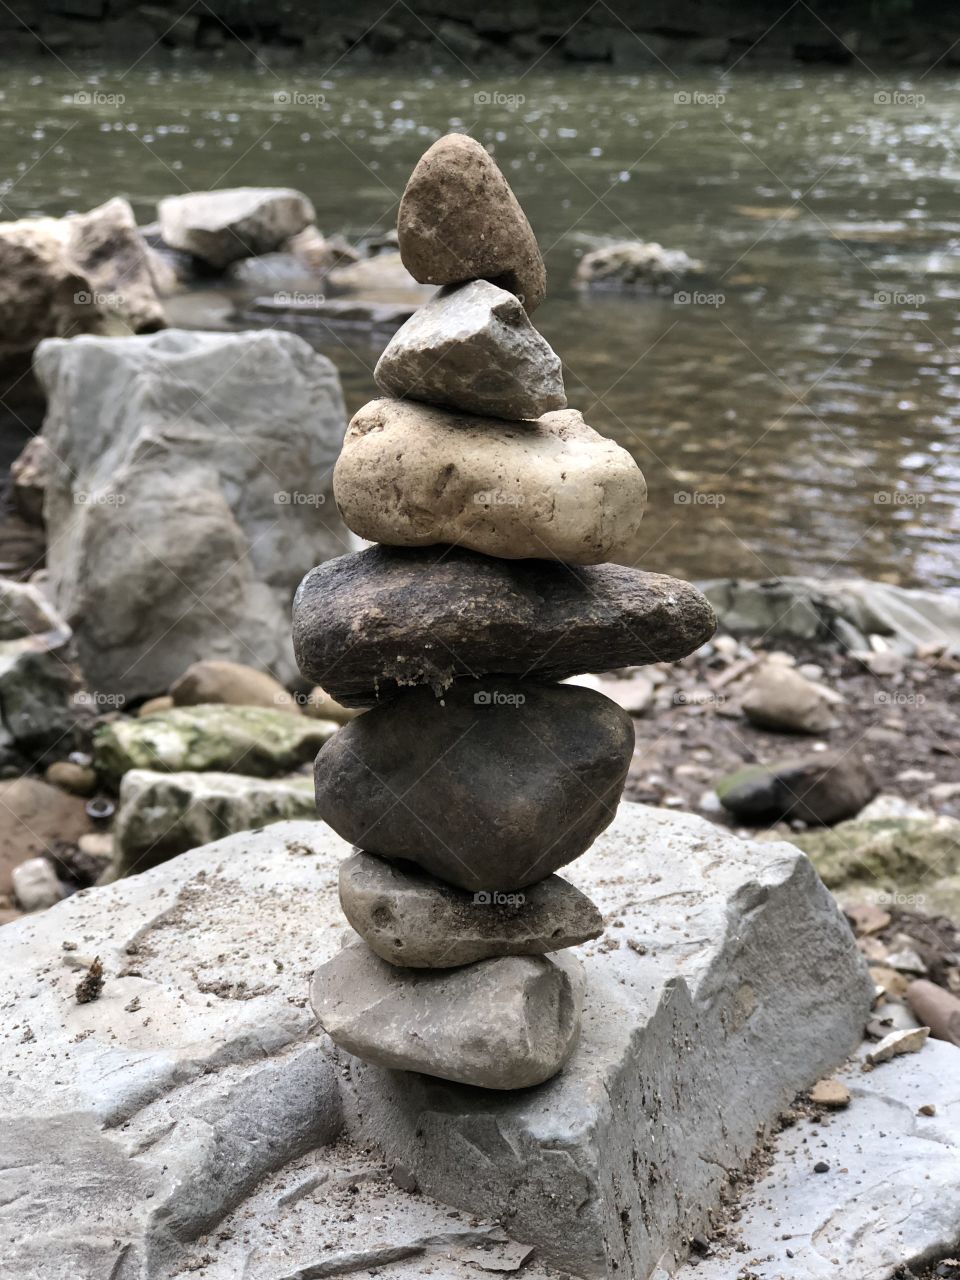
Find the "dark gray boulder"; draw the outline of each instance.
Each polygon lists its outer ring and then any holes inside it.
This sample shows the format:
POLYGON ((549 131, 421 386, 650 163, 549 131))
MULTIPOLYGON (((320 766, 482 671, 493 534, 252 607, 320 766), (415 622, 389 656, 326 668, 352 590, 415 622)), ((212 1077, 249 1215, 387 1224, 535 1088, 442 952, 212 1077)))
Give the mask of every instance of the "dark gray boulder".
POLYGON ((317 756, 315 775, 318 813, 339 835, 368 852, 408 860, 446 881, 472 891, 509 892, 540 881, 584 852, 614 817, 634 748, 634 729, 629 715, 613 702, 592 690, 499 677, 456 685, 439 701, 428 689, 414 690, 351 721, 328 741, 317 756))

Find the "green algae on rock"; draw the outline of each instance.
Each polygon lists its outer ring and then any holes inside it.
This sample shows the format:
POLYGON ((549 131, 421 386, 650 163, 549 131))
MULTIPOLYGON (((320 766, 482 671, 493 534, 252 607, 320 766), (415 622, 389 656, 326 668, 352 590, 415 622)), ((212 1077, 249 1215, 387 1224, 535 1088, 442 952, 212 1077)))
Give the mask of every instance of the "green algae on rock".
POLYGON ((99 728, 94 740, 95 765, 100 775, 115 783, 131 769, 149 769, 168 773, 183 771, 234 771, 257 777, 279 776, 314 758, 319 749, 338 727, 336 722, 292 715, 271 708, 209 704, 176 708, 139 719, 120 719, 99 728))

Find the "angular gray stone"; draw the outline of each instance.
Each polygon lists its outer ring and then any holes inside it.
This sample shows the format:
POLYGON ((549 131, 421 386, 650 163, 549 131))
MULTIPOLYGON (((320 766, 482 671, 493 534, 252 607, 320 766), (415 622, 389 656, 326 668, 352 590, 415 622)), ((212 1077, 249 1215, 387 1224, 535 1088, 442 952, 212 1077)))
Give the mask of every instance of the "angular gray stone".
POLYGON ((508 893, 539 881, 579 856, 614 817, 634 748, 634 730, 630 716, 614 703, 587 689, 499 677, 456 685, 440 700, 428 689, 412 690, 352 721, 329 739, 318 755, 315 768, 317 811, 340 835, 370 853, 411 862, 464 890, 508 893))
POLYGON ((779 1135, 772 1165, 757 1182, 744 1188, 732 1241, 715 1245, 711 1256, 674 1273, 684 1280, 730 1280, 747 1261, 755 1280, 833 1280, 837 1277, 887 1277, 921 1268, 931 1259, 955 1255, 960 1232, 960 1112, 957 1105, 957 1081, 960 1077, 960 1048, 930 1039, 919 1052, 896 1058, 865 1074, 857 1061, 837 1075, 852 1093, 850 1105, 823 1124, 805 1118, 779 1135), (822 1159, 830 1169, 814 1175, 813 1162, 822 1159), (924 1105, 936 1108, 933 1117, 919 1112, 924 1105), (811 1131, 815 1123, 818 1131, 815 1147, 811 1131))
POLYGON ((870 992, 848 927, 802 855, 788 845, 740 841, 695 818, 624 803, 616 822, 576 864, 573 878, 621 928, 579 950, 588 976, 581 1040, 562 1074, 534 1091, 494 1094, 358 1063, 318 1036, 306 996, 310 972, 336 953, 342 917, 337 899, 337 866, 350 849, 320 822, 285 823, 223 840, 106 888, 81 891, 52 909, 0 928, 0 1072, 0 1121, 5 1141, 0 1196, 4 1280, 113 1275, 159 1280, 205 1268, 205 1280, 273 1280, 388 1265, 399 1280, 476 1276, 461 1251, 493 1242, 490 1221, 469 1225, 490 1205, 538 1255, 522 1274, 542 1277, 544 1258, 576 1276, 647 1275, 661 1255, 706 1227, 731 1171, 744 1169, 759 1127, 841 1061, 860 1037, 870 992), (90 1005, 74 1002, 76 982, 98 953, 106 973, 102 995, 90 1005), (402 1193, 343 1131, 343 1120, 364 1145, 381 1138, 396 1180, 421 1192, 402 1193), (431 1196, 467 1210, 447 1218, 431 1196))
POLYGON ((463 414, 405 401, 378 399, 362 407, 351 421, 333 477, 337 505, 348 527, 364 539, 394 546, 416 547, 447 543, 507 559, 553 559, 574 564, 636 563, 640 556, 639 535, 646 497, 645 477, 628 452, 587 425, 577 410, 560 410, 523 423, 463 414))
POLYGON ((34 363, 48 403, 44 430, 52 461, 45 502, 51 593, 75 633, 80 664, 93 690, 125 699, 164 692, 191 662, 202 658, 252 662, 286 682, 295 676, 289 638, 289 606, 296 584, 311 565, 351 546, 351 537, 335 511, 330 477, 346 423, 336 368, 293 334, 274 332, 226 334, 170 331, 144 337, 53 340, 41 345, 34 363))
POLYGON ((120 787, 119 807, 113 831, 115 856, 112 875, 121 876, 141 872, 176 855, 237 832, 264 827, 279 821, 312 817, 315 807, 310 777, 302 776, 271 780, 236 773, 192 772, 163 773, 136 768, 124 774, 120 787))
POLYGON ((546 287, 545 269, 532 229, 500 169, 481 144, 465 134, 452 133, 443 136, 424 153, 410 177, 402 197, 398 217, 398 237, 403 264, 420 282, 444 285, 485 278, 519 296, 529 314, 542 301, 546 287))
POLYGON ((703 596, 690 584, 670 577, 613 565, 579 567, 540 561, 504 561, 457 548, 400 549, 377 546, 314 568, 299 586, 294 603, 294 646, 301 671, 346 706, 370 706, 412 683, 444 689, 456 678, 502 672, 555 681, 579 673, 678 659, 694 651, 714 633, 716 617, 703 596))
POLYGON ((140 718, 119 718, 99 726, 94 739, 95 766, 102 776, 116 783, 129 770, 142 769, 169 772, 228 771, 258 777, 282 776, 311 759, 339 726, 333 721, 291 715, 283 711, 260 707, 211 704, 198 706, 172 708, 140 718))
POLYGON ((566 406, 560 360, 530 322, 520 301, 511 293, 481 279, 445 289, 421 307, 392 338, 377 363, 374 380, 387 395, 426 401, 464 411, 508 419, 532 419, 566 406))
POLYGON ((399 866, 360 851, 340 864, 339 901, 349 922, 376 954, 390 963, 408 968, 449 968, 496 956, 547 954, 599 937, 603 929, 602 917, 592 901, 555 874, 514 894, 467 893, 422 872, 415 865, 399 866))
POLYGON ((579 1031, 584 985, 582 966, 574 956, 509 956, 485 960, 450 970, 401 969, 382 960, 358 939, 317 969, 311 984, 311 1002, 320 1024, 335 1043, 353 1055, 384 1066, 492 1090, 517 1090, 540 1084, 556 1074, 574 1051, 579 1031))
POLYGON ((157 207, 163 241, 172 248, 188 252, 217 268, 222 268, 239 259, 272 252, 315 220, 314 208, 308 198, 294 189, 246 187, 185 194, 162 199, 157 207))

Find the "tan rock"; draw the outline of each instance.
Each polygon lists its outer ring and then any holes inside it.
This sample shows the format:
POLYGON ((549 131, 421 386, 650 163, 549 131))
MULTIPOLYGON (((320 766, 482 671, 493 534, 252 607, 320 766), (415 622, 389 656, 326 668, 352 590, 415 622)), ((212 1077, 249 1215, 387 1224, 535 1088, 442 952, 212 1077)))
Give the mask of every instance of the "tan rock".
POLYGON ((857 935, 862 937, 879 932, 887 927, 891 921, 891 914, 874 903, 868 902, 858 902, 844 907, 844 913, 850 921, 857 935))
POLYGON ((48 766, 45 772, 45 780, 52 785, 76 795, 87 796, 93 793, 97 785, 97 775, 93 768, 69 761, 57 761, 48 766))
POLYGON ((342 724, 362 713, 359 709, 345 707, 325 691, 321 686, 317 685, 311 691, 303 707, 305 714, 314 718, 335 721, 342 724))
POLYGON ((116 197, 93 210, 64 219, 68 227, 70 255, 82 268, 92 286, 92 295, 87 304, 118 316, 125 327, 136 333, 152 332, 165 326, 164 310, 157 295, 148 248, 139 231, 131 205, 124 199, 116 197))
POLYGON ((22 777, 13 780, 0 782, 0 893, 9 894, 12 889, 12 872, 14 867, 28 859, 55 852, 59 844, 76 844, 82 834, 91 830, 91 824, 85 812, 84 801, 38 779, 22 777))
POLYGON ((91 211, 59 219, 42 217, 0 224, 0 356, 31 351, 42 338, 87 333, 104 334, 153 331, 164 326, 164 313, 154 288, 145 245, 128 202, 117 197, 91 211))
POLYGON ((828 690, 804 677, 792 667, 767 660, 755 673, 742 700, 742 710, 750 721, 759 727, 776 731, 823 734, 837 727, 840 723, 831 704, 835 701, 828 690))
POLYGON ((138 709, 137 714, 141 718, 159 712, 163 712, 169 710, 175 705, 172 697, 167 694, 145 700, 138 709))
POLYGON ((894 1000, 902 1000, 906 995, 909 983, 906 977, 894 969, 884 965, 871 965, 869 970, 870 975, 876 986, 880 987, 885 995, 894 1000))
POLYGON ((450 133, 433 144, 421 158, 408 181, 399 209, 398 228, 400 251, 405 266, 420 282, 445 285, 484 278, 519 296, 530 313, 544 298, 546 283, 543 262, 532 229, 503 174, 481 144, 464 134, 450 133))
POLYGON ((503 559, 552 559, 574 564, 634 563, 646 492, 644 477, 628 452, 588 427, 576 410, 561 410, 525 424, 458 414, 423 405, 384 399, 368 403, 352 419, 334 475, 334 493, 344 521, 359 536, 392 546, 421 547, 447 542, 503 559))
POLYGON ((918 1027, 904 1030, 895 1030, 883 1038, 866 1056, 866 1063, 872 1066, 880 1064, 902 1054, 917 1052, 923 1047, 930 1034, 930 1027, 918 1027))
POLYGON ((292 695, 272 676, 247 665, 223 660, 201 660, 190 665, 171 688, 170 693, 175 706, 192 706, 204 704, 222 704, 269 707, 299 715, 300 709, 292 695))
POLYGON ((810 1101, 816 1105, 822 1106, 830 1109, 840 1109, 845 1107, 849 1104, 851 1096, 848 1088, 840 1081, 830 1078, 824 1078, 817 1082, 810 1092, 810 1101))

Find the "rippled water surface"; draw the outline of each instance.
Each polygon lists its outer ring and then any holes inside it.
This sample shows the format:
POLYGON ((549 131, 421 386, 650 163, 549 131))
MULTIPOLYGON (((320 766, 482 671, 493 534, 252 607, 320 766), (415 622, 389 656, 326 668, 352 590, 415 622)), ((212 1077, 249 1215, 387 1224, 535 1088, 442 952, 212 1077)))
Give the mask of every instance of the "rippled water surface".
MULTIPOLYGON (((162 195, 223 185, 288 184, 304 189, 315 202, 321 229, 357 238, 390 228, 408 171, 431 139, 450 128, 465 129, 492 147, 532 221, 545 253, 551 291, 536 320, 563 359, 570 403, 636 454, 650 485, 647 566, 687 576, 856 573, 906 584, 957 585, 960 520, 958 298, 960 291, 960 81, 953 73, 885 83, 865 72, 704 72, 679 81, 664 75, 614 76, 594 68, 565 75, 531 75, 506 83, 428 77, 240 70, 152 72, 140 67, 75 73, 51 61, 7 76, 0 93, 1 198, 7 218, 85 208, 121 192, 147 223, 162 195), (599 244, 636 236, 683 249, 706 264, 708 273, 691 299, 581 295, 569 284, 580 253, 599 244)), ((373 394, 371 371, 380 342, 321 330, 316 343, 341 369, 351 409, 373 394)))

